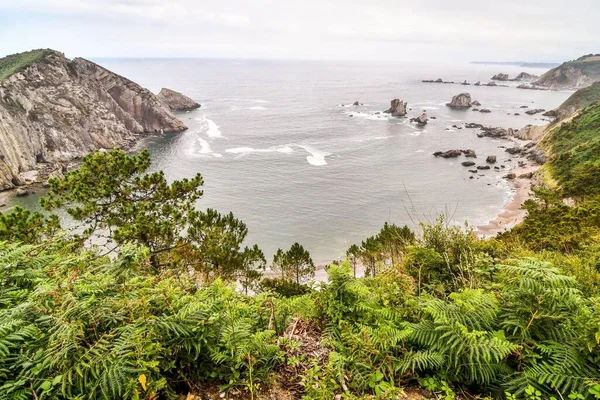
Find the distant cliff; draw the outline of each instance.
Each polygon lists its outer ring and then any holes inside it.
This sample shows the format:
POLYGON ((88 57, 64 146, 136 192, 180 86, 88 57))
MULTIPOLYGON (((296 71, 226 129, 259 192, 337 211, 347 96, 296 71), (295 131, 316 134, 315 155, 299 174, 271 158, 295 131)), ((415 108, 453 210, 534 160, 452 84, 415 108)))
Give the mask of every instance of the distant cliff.
POLYGON ((6 57, 0 60, 0 190, 5 190, 24 183, 24 172, 39 171, 43 176, 61 173, 67 163, 97 149, 122 148, 131 147, 141 134, 153 132, 177 132, 188 129, 157 96, 133 82, 85 59, 77 58, 71 61, 61 53, 51 50, 38 50, 6 57))
POLYGON ((560 118, 570 117, 574 113, 600 101, 600 81, 589 86, 579 90, 574 93, 562 104, 556 109, 556 116, 560 118))
POLYGON ((589 55, 583 56, 576 60, 566 62, 557 67, 550 70, 540 77, 533 85, 555 89, 570 88, 577 89, 586 87, 597 81, 600 81, 600 55, 593 55, 589 55))

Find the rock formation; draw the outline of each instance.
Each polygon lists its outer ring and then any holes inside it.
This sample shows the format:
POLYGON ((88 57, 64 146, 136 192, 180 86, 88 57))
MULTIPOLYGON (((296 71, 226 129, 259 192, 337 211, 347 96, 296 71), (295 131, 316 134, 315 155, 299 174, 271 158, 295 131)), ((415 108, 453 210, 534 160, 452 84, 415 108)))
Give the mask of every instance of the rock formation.
POLYGON ((509 79, 509 75, 504 73, 500 73, 495 75, 490 79, 494 80, 503 81, 508 81, 509 79))
POLYGON ((461 165, 465 167, 470 167, 475 165, 475 162, 471 161, 464 161, 466 162, 462 162, 461 165))
POLYGON ((566 62, 557 67, 550 70, 541 76, 535 83, 535 85, 553 89, 563 89, 567 88, 578 89, 588 86, 597 81, 600 81, 600 55, 589 54, 572 61, 566 62))
POLYGON ((162 88, 157 97, 173 111, 188 111, 196 109, 201 107, 201 105, 190 98, 176 91, 166 88, 162 88))
POLYGON ((478 101, 476 100, 472 102, 471 105, 473 106, 477 106, 477 107, 481 106, 481 103, 478 101))
POLYGON ((453 97, 451 102, 446 104, 448 107, 456 109, 462 109, 471 107, 471 97, 469 93, 462 93, 453 97))
POLYGON ((434 153, 432 154, 436 157, 449 158, 455 158, 460 156, 463 154, 468 158, 476 158, 476 154, 474 150, 470 149, 463 150, 457 149, 453 149, 455 150, 449 150, 444 152, 440 151, 434 153))
POLYGON ((417 125, 422 126, 426 125, 428 122, 428 118, 425 110, 423 112, 419 117, 413 118, 410 119, 410 122, 415 122, 417 125))
POLYGON ((484 109, 480 109, 479 112, 484 113, 491 113, 491 110, 490 110, 486 108, 482 108, 484 109))
POLYGON ((491 155, 487 157, 486 160, 487 163, 493 164, 497 162, 497 157, 495 155, 491 155))
POLYGON ((538 78, 540 78, 536 75, 530 74, 525 72, 521 72, 520 74, 516 76, 517 77, 511 80, 516 81, 532 81, 538 78))
POLYGON ((540 113, 542 113, 546 110, 542 109, 531 109, 524 112, 527 113, 525 114, 532 115, 540 113))
POLYGON ((135 143, 140 134, 151 132, 177 132, 187 129, 154 94, 131 81, 113 73, 89 61, 80 58, 70 61, 62 53, 45 49, 40 57, 20 70, 0 80, 0 190, 6 190, 25 183, 20 174, 29 171, 40 171, 44 174, 62 174, 67 163, 96 149, 129 148, 135 143))
POLYGON ((402 117, 406 116, 407 112, 407 103, 398 99, 394 99, 391 101, 391 105, 389 109, 383 112, 390 114, 395 117, 402 117))

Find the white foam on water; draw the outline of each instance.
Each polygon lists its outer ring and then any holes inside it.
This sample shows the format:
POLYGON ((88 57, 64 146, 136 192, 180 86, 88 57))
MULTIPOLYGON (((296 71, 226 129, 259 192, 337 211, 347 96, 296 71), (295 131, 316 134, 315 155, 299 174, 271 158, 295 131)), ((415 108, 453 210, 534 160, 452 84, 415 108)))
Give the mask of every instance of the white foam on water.
POLYGON ((327 164, 325 157, 331 155, 331 153, 318 150, 310 146, 302 145, 298 145, 296 146, 302 148, 311 154, 306 157, 308 163, 314 166, 323 166, 327 164))
POLYGON ((451 119, 450 122, 462 122, 462 120, 460 119, 451 119))
POLYGON ((204 124, 204 129, 206 129, 206 134, 211 138, 218 138, 222 137, 222 134, 220 130, 218 125, 212 120, 211 120, 204 115, 199 118, 194 119, 204 124))
POLYGON ((267 108, 262 106, 252 106, 254 107, 249 107, 248 110, 267 110, 267 108))
POLYGON ((436 110, 440 109, 440 107, 430 106, 423 106, 418 108, 421 108, 419 109, 428 110, 436 110))
POLYGON ((346 115, 351 115, 355 118, 359 118, 376 121, 381 121, 394 120, 398 118, 391 116, 391 114, 386 114, 382 112, 379 113, 381 114, 370 113, 351 111, 346 111, 346 115))
POLYGON ((265 100, 259 99, 253 99, 252 101, 256 103, 268 103, 270 102, 265 100))
POLYGON ((199 152, 197 153, 202 154, 210 154, 212 151, 209 144, 206 140, 202 138, 199 138, 197 139, 201 146, 201 148, 199 152))
POLYGON ((288 154, 294 152, 293 148, 288 145, 283 145, 279 146, 274 146, 264 149, 257 149, 250 147, 241 147, 226 149, 225 152, 233 154, 238 154, 261 153, 269 153, 273 152, 284 153, 288 154))
POLYGON ((220 153, 214 153, 213 156, 217 158, 221 158, 224 156, 220 153))
POLYGON ((426 151, 422 149, 417 150, 414 152, 418 153, 422 153, 426 151))

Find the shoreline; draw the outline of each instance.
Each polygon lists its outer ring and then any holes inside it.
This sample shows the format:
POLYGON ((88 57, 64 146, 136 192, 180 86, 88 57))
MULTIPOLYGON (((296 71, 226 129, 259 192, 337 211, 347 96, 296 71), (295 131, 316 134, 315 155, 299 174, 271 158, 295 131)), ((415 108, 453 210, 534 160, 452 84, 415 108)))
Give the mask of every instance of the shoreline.
POLYGON ((521 208, 525 201, 531 198, 532 178, 518 178, 524 174, 534 173, 542 166, 536 165, 528 165, 530 166, 518 167, 508 172, 516 174, 516 178, 512 180, 513 190, 511 197, 496 217, 484 225, 478 225, 475 230, 475 234, 480 238, 487 239, 495 236, 499 233, 506 231, 523 222, 527 215, 527 211, 521 208))

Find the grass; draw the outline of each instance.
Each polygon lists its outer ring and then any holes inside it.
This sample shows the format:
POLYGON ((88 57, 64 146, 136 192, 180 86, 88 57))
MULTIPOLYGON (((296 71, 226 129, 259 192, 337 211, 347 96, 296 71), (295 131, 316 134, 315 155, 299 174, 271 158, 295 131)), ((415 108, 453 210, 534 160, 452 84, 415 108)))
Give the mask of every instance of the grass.
POLYGON ((600 101, 600 82, 597 82, 587 87, 577 91, 568 98, 558 109, 560 114, 570 114, 577 110, 582 109, 595 103, 600 101))
POLYGON ((38 49, 30 51, 11 55, 10 55, 0 59, 0 81, 22 70, 51 52, 49 49, 38 49))

